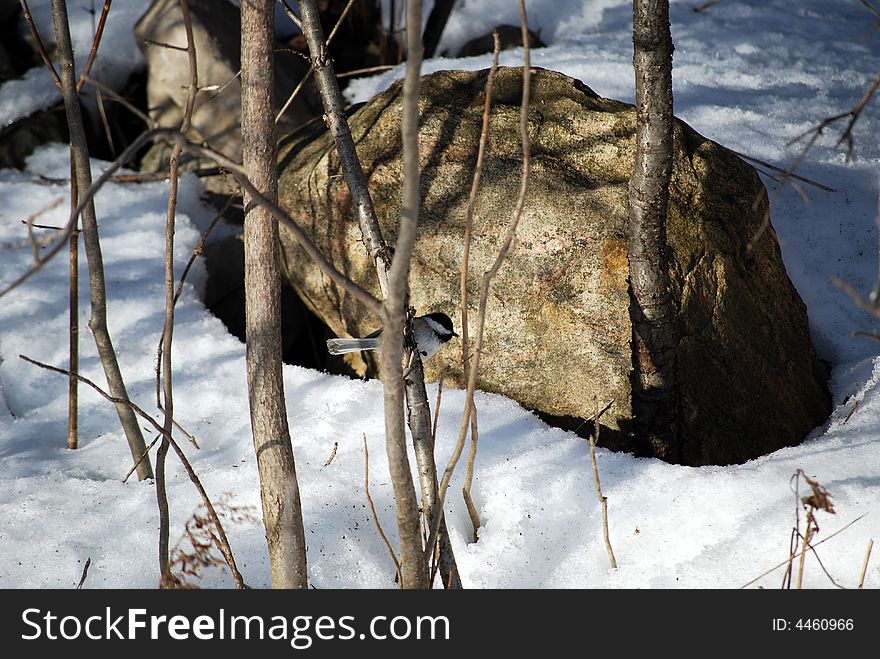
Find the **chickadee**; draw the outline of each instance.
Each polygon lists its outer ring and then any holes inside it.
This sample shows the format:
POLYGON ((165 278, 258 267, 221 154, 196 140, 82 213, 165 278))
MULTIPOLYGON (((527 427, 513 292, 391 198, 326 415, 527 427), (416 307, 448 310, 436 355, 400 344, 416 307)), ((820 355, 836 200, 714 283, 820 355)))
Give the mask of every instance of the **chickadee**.
MULTIPOLYGON (((454 332, 452 320, 444 313, 432 313, 413 318, 413 333, 415 342, 422 359, 427 359, 434 355, 444 344, 454 337, 459 336, 454 332)), ((329 354, 337 355, 352 352, 381 349, 381 329, 363 338, 343 339, 338 338, 326 340, 329 354)))

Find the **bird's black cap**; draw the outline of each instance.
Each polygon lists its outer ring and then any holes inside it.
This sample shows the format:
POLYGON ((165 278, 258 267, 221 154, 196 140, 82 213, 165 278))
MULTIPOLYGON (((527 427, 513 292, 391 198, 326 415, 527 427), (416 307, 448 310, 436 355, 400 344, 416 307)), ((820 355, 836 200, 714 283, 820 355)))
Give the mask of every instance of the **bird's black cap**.
POLYGON ((454 330, 454 326, 452 321, 449 316, 441 312, 436 312, 434 313, 427 314, 426 318, 430 319, 442 327, 448 332, 450 336, 459 336, 454 330))

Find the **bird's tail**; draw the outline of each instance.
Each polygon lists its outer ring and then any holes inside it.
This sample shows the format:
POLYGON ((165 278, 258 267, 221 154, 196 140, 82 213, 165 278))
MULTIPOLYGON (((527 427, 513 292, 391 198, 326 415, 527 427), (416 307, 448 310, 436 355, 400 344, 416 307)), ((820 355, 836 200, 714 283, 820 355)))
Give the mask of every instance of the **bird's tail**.
POLYGON ((381 338, 366 338, 344 339, 335 338, 327 340, 327 349, 330 354, 336 355, 367 350, 378 350, 381 342, 381 338))

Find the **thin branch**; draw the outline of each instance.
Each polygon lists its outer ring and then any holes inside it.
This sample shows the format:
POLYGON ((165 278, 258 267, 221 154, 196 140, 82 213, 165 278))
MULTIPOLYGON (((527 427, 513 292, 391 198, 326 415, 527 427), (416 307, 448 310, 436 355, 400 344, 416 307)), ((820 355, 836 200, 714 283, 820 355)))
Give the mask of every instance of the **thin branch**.
MULTIPOLYGON (((468 280, 476 198, 479 189, 488 142, 491 117, 491 107, 500 54, 500 39, 497 30, 493 32, 493 60, 487 78, 484 96, 481 130, 479 139, 477 156, 467 208, 465 229, 463 239, 463 251, 460 282, 461 310, 461 330, 462 364, 464 380, 469 382, 470 366, 468 351, 470 346, 469 335, 468 280)), ((473 541, 477 543, 479 530, 481 523, 479 514, 473 502, 471 493, 478 442, 477 412, 472 399, 470 399, 471 429, 471 444, 468 458, 466 475, 462 493, 473 526, 473 541)))
POLYGON ((446 374, 445 368, 438 380, 438 388, 433 417, 432 438, 436 444, 440 409, 442 400, 443 385, 446 374))
POLYGON ((81 577, 76 587, 76 590, 80 590, 83 586, 88 574, 89 566, 90 568, 91 562, 90 557, 87 557, 87 559, 82 570, 81 577))
MULTIPOLYGON (((159 344, 157 365, 161 370, 164 406, 159 406, 163 413, 165 437, 169 437, 174 426, 173 379, 171 363, 175 304, 174 241, 179 180, 179 161, 184 149, 180 144, 175 144, 171 151, 169 167, 169 188, 166 217, 164 266, 165 314, 163 329, 159 344)), ((169 534, 169 509, 165 484, 165 457, 170 444, 164 437, 156 453, 156 486, 160 520, 159 543, 160 583, 168 583, 170 579, 169 534)), ((194 37, 188 0, 179 1, 187 42, 187 51, 189 82, 180 133, 186 135, 190 129, 196 96, 198 92, 198 71, 194 37)))
POLYGON ((596 404, 596 410, 594 424, 594 432, 590 434, 589 441, 589 450, 597 499, 600 505, 602 513, 603 532, 604 540, 611 568, 616 569, 618 567, 610 541, 608 521, 607 503, 607 499, 604 495, 601 487, 595 450, 599 440, 601 424, 600 423, 601 413, 598 406, 598 398, 596 404))
MULTIPOLYGON (((880 86, 880 72, 874 79, 869 85, 858 102, 850 110, 825 118, 816 126, 796 136, 787 142, 786 147, 790 146, 807 138, 807 141, 788 169, 784 171, 781 183, 786 184, 789 179, 794 177, 794 173, 805 159, 825 129, 832 124, 846 117, 850 119, 834 147, 839 147, 843 142, 847 141, 847 162, 851 161, 854 156, 854 149, 853 130, 865 107, 880 86)), ((746 247, 746 252, 751 252, 757 242, 763 235, 770 225, 770 210, 782 186, 779 186, 768 203, 768 208, 761 223, 746 247)), ((756 205, 760 200, 760 196, 755 199, 756 205)))
MULTIPOLYGON (((802 552, 799 552, 772 567, 766 571, 740 587, 740 589, 744 589, 780 568, 790 563, 791 560, 799 558, 802 552)), ((811 548, 815 548, 839 534, 868 515, 868 513, 864 513, 833 533, 827 536, 822 540, 814 544, 811 548)))
MULTIPOLYGON (((69 367, 72 373, 77 373, 79 369, 79 238, 78 223, 72 227, 69 239, 69 309, 68 313, 69 367)), ((68 449, 74 449, 78 448, 78 381, 72 375, 68 380, 68 449)), ((78 202, 78 183, 75 170, 73 149, 71 145, 70 150, 70 206, 74 209, 78 202)))
POLYGON ((26 0, 20 0, 24 19, 33 37, 39 53, 57 88, 63 92, 63 87, 62 82, 51 60, 43 42, 35 25, 26 0))
POLYGON ((378 66, 366 67, 368 68, 355 69, 343 72, 337 73, 337 78, 344 78, 357 76, 372 73, 387 71, 393 69, 397 65, 376 65, 378 66))
POLYGON ((175 45, 146 38, 143 38, 141 42, 151 45, 163 48, 186 52, 188 47, 175 45))
MULTIPOLYGON (((519 191, 506 236, 491 268, 483 274, 481 285, 475 347, 471 369, 467 384, 465 411, 462 417, 457 443, 441 480, 437 506, 442 508, 448 486, 463 449, 473 408, 473 399, 483 343, 486 312, 491 281, 500 269, 503 262, 511 250, 525 202, 531 168, 530 143, 528 125, 531 79, 530 48, 528 44, 528 26, 524 0, 519 0, 524 60, 522 78, 522 96, 520 112, 520 128, 523 161, 522 174, 519 191)), ((426 551, 431 551, 439 528, 439 522, 435 521, 426 551)))
MULTIPOLYGON (((94 86, 97 90, 106 95, 112 100, 120 104, 136 116, 149 128, 157 128, 158 124, 146 114, 132 103, 123 97, 110 87, 93 78, 86 75, 84 79, 90 86, 94 86)), ((148 176, 145 172, 143 175, 148 176)))
POLYGON ((849 412, 841 425, 845 425, 850 419, 857 410, 861 401, 856 401, 851 408, 849 412))
POLYGON ((285 211, 262 195, 248 179, 242 166, 237 162, 208 147, 193 143, 174 129, 153 129, 140 135, 129 146, 93 183, 83 196, 58 241, 47 249, 38 263, 1 290, 0 297, 19 286, 32 276, 65 245, 75 218, 103 185, 149 141, 162 140, 171 144, 180 143, 185 151, 213 161, 231 173, 247 191, 254 201, 267 208, 273 216, 288 227, 303 249, 323 272, 336 284, 363 303, 373 313, 378 316, 381 311, 381 303, 368 292, 341 273, 328 261, 307 235, 285 211))
POLYGON ((199 493, 213 523, 218 532, 222 551, 232 574, 236 586, 241 589, 246 587, 242 577, 236 565, 228 539, 212 503, 188 459, 173 437, 151 416, 130 400, 119 398, 107 393, 92 381, 78 374, 73 374, 68 370, 43 363, 20 354, 19 357, 25 361, 41 368, 68 376, 74 375, 81 382, 89 386, 105 399, 114 404, 121 404, 130 407, 132 411, 143 419, 158 433, 167 439, 179 458, 189 478, 199 493))
POLYGON ((865 107, 880 87, 880 72, 868 86, 860 99, 850 110, 825 118, 816 126, 795 137, 787 143, 787 147, 809 136, 811 137, 804 151, 810 149, 818 138, 828 126, 844 118, 850 118, 834 147, 839 147, 843 142, 847 142, 847 162, 851 161, 854 156, 854 147, 853 130, 865 107))
POLYGON ((481 526, 481 519, 477 508, 473 500, 471 492, 473 484, 475 469, 475 461, 478 448, 478 415, 476 407, 473 406, 471 412, 471 441, 466 468, 465 478, 465 482, 462 488, 462 494, 472 526, 473 532, 473 542, 478 542, 479 538, 479 530, 481 526))
POLYGON ((400 564, 392 546, 383 530, 369 490, 369 454, 366 435, 364 433, 363 438, 365 461, 365 469, 364 486, 366 496, 376 528, 382 540, 385 545, 394 564, 396 572, 397 583, 402 586, 400 564))
POLYGON ((880 309, 876 302, 872 302, 862 297, 860 293, 853 287, 853 285, 837 276, 832 276, 832 283, 850 296, 850 297, 857 306, 868 313, 875 318, 880 319, 880 309))
POLYGON ((34 235, 33 228, 44 229, 51 229, 57 231, 61 230, 57 228, 34 224, 34 220, 57 207, 62 203, 64 197, 57 197, 49 204, 25 218, 22 222, 26 226, 27 232, 27 239, 23 241, 4 243, 3 246, 13 248, 22 245, 29 245, 35 262, 38 262, 40 258, 39 253, 42 246, 41 240, 34 235))
POLYGON ((330 465, 336 457, 338 449, 338 440, 333 445, 330 455, 323 465, 324 468, 330 465))
POLYGON ((860 3, 880 20, 880 11, 876 8, 867 0, 859 0, 860 3))
MULTIPOLYGON (((731 150, 731 152, 744 159, 776 172, 786 175, 787 178, 792 178, 813 186, 827 192, 837 192, 834 188, 828 186, 800 175, 794 173, 757 158, 738 152, 731 150)), ((774 178, 774 180, 784 184, 786 182, 785 177, 781 179, 774 178)))
MULTIPOLYGON (((310 64, 309 69, 289 96, 282 107, 278 112, 275 118, 277 124, 315 71, 314 64, 310 64)), ((343 10, 326 40, 325 44, 328 49, 343 21, 347 16, 353 5, 355 0, 349 0, 346 6, 343 10)), ((286 0, 278 0, 285 6, 286 10, 290 10, 288 15, 302 31, 302 24, 294 19, 292 13, 286 0)), ((342 77, 340 74, 336 77, 342 77)))
POLYGON ((814 545, 810 544, 808 547, 812 552, 820 567, 824 573, 832 583, 836 587, 840 589, 845 589, 845 587, 836 581, 825 566, 816 550, 814 545))
POLYGON ((122 479, 121 482, 126 483, 128 479, 135 471, 140 463, 148 456, 150 451, 161 438, 162 440, 162 435, 158 433, 151 443, 147 446, 145 450, 139 458, 122 479))
POLYGON ((302 26, 300 18, 296 14, 293 9, 287 1, 288 0, 278 0, 278 4, 282 6, 282 8, 285 12, 288 17, 296 26, 302 30, 302 26))
POLYGON ((100 17, 87 60, 77 82, 77 94, 81 93, 84 84, 94 63, 102 37, 112 0, 105 0, 100 17))
POLYGON ((863 589, 863 587, 866 575, 870 557, 874 543, 873 539, 870 538, 865 557, 860 574, 859 580, 857 588, 859 589, 863 589))
MULTIPOLYGON (((421 31, 421 0, 407 0, 407 28, 408 56, 402 91, 401 128, 403 184, 401 212, 393 260, 388 271, 382 314, 384 329, 381 335, 381 378, 383 382, 387 455, 397 505, 402 583, 406 588, 427 588, 430 583, 428 565, 419 534, 418 508, 409 465, 403 409, 405 390, 403 363, 411 364, 409 379, 414 383, 423 382, 421 358, 417 350, 412 350, 412 315, 408 302, 408 280, 413 251, 418 228, 420 197, 419 182, 420 176, 418 124, 419 120, 418 102, 422 56, 420 39, 421 31)), ((436 505, 432 481, 435 475, 422 472, 420 476, 423 500, 428 499, 426 515, 439 526, 442 520, 442 509, 436 505)), ((415 450, 426 458, 431 458, 429 425, 412 434, 415 450)), ((409 399, 410 421, 423 421, 425 417, 415 405, 415 396, 409 399)), ((419 461, 419 468, 428 468, 427 461, 419 461)))

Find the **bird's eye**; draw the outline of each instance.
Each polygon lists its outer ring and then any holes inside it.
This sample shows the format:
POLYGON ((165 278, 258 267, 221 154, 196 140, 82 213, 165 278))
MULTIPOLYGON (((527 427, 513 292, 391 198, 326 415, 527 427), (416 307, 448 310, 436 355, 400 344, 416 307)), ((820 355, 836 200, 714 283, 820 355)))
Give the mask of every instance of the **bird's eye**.
POLYGON ((427 357, 428 353, 425 351, 421 351, 421 355, 425 357, 427 357))

